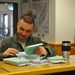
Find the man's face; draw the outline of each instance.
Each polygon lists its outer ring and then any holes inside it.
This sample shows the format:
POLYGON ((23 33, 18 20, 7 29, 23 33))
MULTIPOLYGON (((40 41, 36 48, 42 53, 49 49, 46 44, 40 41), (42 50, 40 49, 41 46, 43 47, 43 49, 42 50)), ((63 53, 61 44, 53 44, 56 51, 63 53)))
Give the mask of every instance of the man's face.
POLYGON ((32 33, 34 28, 33 24, 29 24, 25 22, 22 20, 18 23, 17 27, 18 39, 22 42, 26 41, 28 38, 32 33))

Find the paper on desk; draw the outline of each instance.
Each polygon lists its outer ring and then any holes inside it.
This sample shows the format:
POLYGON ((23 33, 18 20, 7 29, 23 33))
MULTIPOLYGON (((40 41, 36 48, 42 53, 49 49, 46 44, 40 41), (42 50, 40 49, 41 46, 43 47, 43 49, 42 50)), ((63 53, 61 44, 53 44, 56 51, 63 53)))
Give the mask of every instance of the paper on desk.
POLYGON ((29 63, 31 61, 27 59, 25 59, 25 60, 21 58, 13 57, 11 58, 5 58, 4 57, 3 62, 14 65, 19 66, 23 66, 29 63))
POLYGON ((25 59, 27 58, 25 58, 26 54, 25 52, 20 52, 15 55, 19 58, 25 59))
POLYGON ((75 61, 75 55, 70 55, 70 61, 75 61))
POLYGON ((47 57, 47 59, 51 62, 56 63, 65 62, 63 57, 58 55, 51 57, 47 57))
POLYGON ((47 57, 48 59, 53 60, 61 60, 65 59, 61 56, 56 55, 56 56, 51 57, 47 57))

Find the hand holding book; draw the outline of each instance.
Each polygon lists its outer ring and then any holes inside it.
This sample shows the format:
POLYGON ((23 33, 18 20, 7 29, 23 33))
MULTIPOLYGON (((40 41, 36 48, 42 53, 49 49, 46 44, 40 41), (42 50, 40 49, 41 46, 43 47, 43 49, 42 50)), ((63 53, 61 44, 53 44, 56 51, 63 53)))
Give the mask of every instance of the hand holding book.
POLYGON ((40 46, 37 48, 36 49, 34 53, 37 54, 41 56, 41 55, 46 56, 48 53, 46 49, 42 46, 40 46))

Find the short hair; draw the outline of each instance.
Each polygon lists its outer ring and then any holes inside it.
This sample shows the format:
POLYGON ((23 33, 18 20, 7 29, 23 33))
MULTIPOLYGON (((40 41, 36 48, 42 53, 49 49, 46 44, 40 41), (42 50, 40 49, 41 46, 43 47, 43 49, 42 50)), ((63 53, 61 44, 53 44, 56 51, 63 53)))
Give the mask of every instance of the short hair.
POLYGON ((25 15, 21 16, 20 20, 22 20, 27 23, 29 24, 33 24, 34 26, 35 22, 33 16, 28 14, 23 14, 25 15))

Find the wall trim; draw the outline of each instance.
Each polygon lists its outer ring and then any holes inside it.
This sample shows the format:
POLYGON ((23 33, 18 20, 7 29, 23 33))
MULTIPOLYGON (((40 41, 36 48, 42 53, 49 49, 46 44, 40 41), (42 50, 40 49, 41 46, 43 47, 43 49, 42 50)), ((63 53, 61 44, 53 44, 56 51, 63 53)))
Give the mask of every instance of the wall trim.
MULTIPOLYGON (((58 47, 62 46, 62 44, 58 44, 48 43, 50 46, 54 47, 58 47)), ((75 43, 71 43, 71 46, 75 46, 75 43)))

